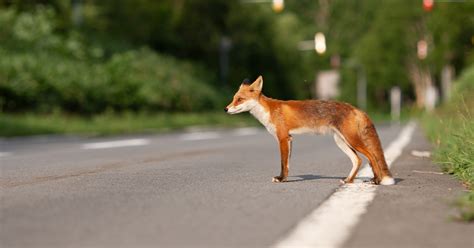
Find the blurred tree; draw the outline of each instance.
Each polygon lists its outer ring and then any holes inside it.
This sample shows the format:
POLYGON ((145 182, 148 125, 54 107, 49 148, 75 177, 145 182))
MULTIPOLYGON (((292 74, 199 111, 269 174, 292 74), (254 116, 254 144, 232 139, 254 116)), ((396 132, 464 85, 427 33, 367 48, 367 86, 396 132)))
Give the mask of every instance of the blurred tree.
POLYGON ((303 38, 300 34, 304 26, 299 20, 297 15, 290 12, 277 15, 271 10, 270 6, 257 4, 243 4, 238 1, 214 0, 207 1, 191 0, 182 0, 178 1, 166 0, 161 1, 143 0, 134 1, 126 0, 96 2, 97 8, 100 12, 99 16, 87 22, 86 28, 96 33, 102 33, 106 32, 120 39, 127 40, 136 45, 146 44, 158 51, 166 53, 182 58, 190 59, 202 62, 217 75, 219 66, 219 45, 222 37, 229 37, 233 45, 230 54, 229 86, 238 83, 245 77, 255 77, 260 74, 264 74, 268 83, 265 90, 276 97, 289 98, 297 96, 308 97, 307 86, 300 87, 298 83, 309 79, 308 74, 304 74, 304 68, 309 66, 302 61, 302 56, 297 49, 297 42, 303 38))
POLYGON ((309 98, 309 88, 317 71, 330 68, 330 56, 340 54, 342 62, 343 99, 353 101, 355 95, 356 67, 367 71, 370 102, 386 103, 386 94, 391 87, 397 85, 401 87, 405 96, 412 96, 417 93, 414 73, 438 77, 444 64, 453 64, 458 70, 474 60, 472 41, 474 2, 453 3, 445 2, 436 2, 431 12, 424 12, 421 1, 399 0, 378 1, 374 0, 359 1, 355 0, 302 0, 285 2, 285 10, 280 13, 272 12, 271 3, 245 4, 240 1, 214 0, 203 1, 199 0, 82 0, 82 25, 75 27, 72 22, 72 0, 0 0, 0 7, 13 8, 21 12, 42 5, 49 5, 57 12, 56 33, 69 37, 67 47, 73 48, 77 57, 86 58, 90 52, 83 52, 76 40, 87 47, 93 47, 94 58, 105 61, 117 54, 143 46, 182 59, 190 60, 204 65, 203 69, 216 75, 208 83, 218 87, 219 61, 219 45, 223 37, 229 38, 233 45, 229 53, 229 87, 235 87, 245 77, 253 78, 262 73, 265 78, 265 93, 278 98, 309 98), (299 41, 313 39, 315 32, 325 32, 328 51, 320 57, 313 52, 302 52, 297 49, 299 41), (421 62, 416 56, 416 42, 422 38, 428 40, 428 57, 421 62))
POLYGON ((416 51, 413 47, 420 35, 413 29, 413 25, 418 22, 421 10, 416 9, 413 1, 392 0, 386 1, 378 7, 373 20, 370 23, 368 30, 356 44, 354 51, 354 56, 361 62, 367 73, 369 96, 378 103, 386 102, 386 95, 389 89, 394 86, 398 86, 402 89, 404 93, 410 92, 410 81, 407 71, 407 62, 414 56, 416 51))
POLYGON ((329 27, 328 32, 328 53, 334 54, 340 56, 341 60, 341 95, 340 99, 356 104, 357 88, 357 83, 358 77, 363 77, 367 68, 363 66, 359 58, 354 55, 354 51, 366 32, 369 30, 374 21, 375 16, 382 2, 374 0, 359 1, 335 0, 331 2, 328 23, 329 27))
POLYGON ((300 30, 302 25, 295 13, 283 13, 276 16, 272 10, 266 6, 237 6, 241 11, 232 11, 228 19, 229 27, 229 35, 234 42, 234 47, 231 54, 231 78, 239 79, 244 75, 254 78, 258 75, 262 74, 266 83, 264 89, 265 92, 273 97, 286 98, 298 97, 300 98, 309 97, 308 84, 304 81, 312 80, 313 75, 309 69, 310 64, 303 54, 297 50, 297 43, 305 38, 300 30), (241 13, 249 13, 244 15, 241 13))
POLYGON ((434 70, 439 73, 444 65, 448 64, 452 64, 459 70, 469 64, 474 62, 474 54, 473 50, 474 44, 474 2, 470 1, 456 4, 446 2, 435 2, 433 11, 425 14, 427 21, 427 26, 432 35, 432 46, 429 50, 428 62, 433 65, 434 70))

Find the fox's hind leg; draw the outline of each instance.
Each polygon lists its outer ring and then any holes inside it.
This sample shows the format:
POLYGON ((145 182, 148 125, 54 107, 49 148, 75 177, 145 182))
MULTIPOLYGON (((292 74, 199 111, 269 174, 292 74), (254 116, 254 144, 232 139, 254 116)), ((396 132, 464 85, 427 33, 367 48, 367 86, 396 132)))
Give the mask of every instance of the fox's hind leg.
POLYGON ((357 154, 354 149, 351 148, 339 134, 335 133, 334 136, 335 141, 338 146, 350 159, 352 163, 352 168, 349 174, 346 179, 344 179, 343 183, 353 183, 354 179, 358 172, 362 162, 360 158, 357 154))
POLYGON ((390 172, 386 163, 380 140, 373 124, 367 115, 359 110, 354 110, 350 116, 341 121, 336 123, 335 128, 344 139, 351 148, 367 157, 373 173, 374 175, 373 182, 376 184, 380 184, 383 178, 387 177, 387 180, 391 179, 390 172))

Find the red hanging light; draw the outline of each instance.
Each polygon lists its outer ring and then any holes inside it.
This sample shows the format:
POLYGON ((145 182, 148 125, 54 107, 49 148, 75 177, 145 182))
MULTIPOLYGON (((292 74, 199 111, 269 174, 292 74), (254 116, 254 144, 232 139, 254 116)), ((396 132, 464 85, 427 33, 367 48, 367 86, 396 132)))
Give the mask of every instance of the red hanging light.
POLYGON ((430 12, 433 8, 434 4, 434 0, 423 0, 423 8, 426 12, 430 12))

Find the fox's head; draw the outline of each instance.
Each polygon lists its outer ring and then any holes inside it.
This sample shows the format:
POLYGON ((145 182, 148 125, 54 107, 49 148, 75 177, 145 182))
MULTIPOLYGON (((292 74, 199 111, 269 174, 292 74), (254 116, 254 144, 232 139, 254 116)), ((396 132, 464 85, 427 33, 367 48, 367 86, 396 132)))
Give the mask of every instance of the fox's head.
POLYGON ((226 112, 230 114, 235 114, 243 112, 249 111, 253 108, 258 104, 258 100, 261 94, 263 85, 263 79, 260 75, 252 84, 249 80, 244 80, 235 94, 232 101, 225 109, 226 112))

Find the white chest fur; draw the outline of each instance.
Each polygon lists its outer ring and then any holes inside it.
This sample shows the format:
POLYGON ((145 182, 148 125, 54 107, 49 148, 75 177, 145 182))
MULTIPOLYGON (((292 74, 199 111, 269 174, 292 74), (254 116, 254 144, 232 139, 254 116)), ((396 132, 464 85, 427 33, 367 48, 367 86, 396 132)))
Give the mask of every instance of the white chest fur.
POLYGON ((276 136, 276 129, 274 124, 272 122, 271 124, 270 114, 261 104, 257 103, 250 111, 251 114, 258 120, 263 124, 270 134, 272 134, 275 138, 276 136))

